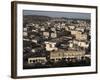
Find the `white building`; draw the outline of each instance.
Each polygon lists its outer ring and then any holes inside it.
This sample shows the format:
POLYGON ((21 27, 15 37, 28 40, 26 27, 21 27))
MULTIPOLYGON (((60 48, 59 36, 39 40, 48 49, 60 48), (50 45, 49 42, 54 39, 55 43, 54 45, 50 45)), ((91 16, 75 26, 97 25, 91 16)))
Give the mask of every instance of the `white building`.
POLYGON ((69 41, 69 48, 73 48, 74 46, 73 42, 71 41, 69 41))
POLYGON ((26 41, 30 41, 31 40, 27 38, 26 40, 25 38, 22 40, 26 41))
POLYGON ((68 31, 69 30, 68 26, 65 26, 65 30, 68 31))
POLYGON ((38 32, 38 30, 36 29, 32 29, 32 32, 38 32))
POLYGON ((71 35, 75 35, 76 36, 77 35, 81 35, 82 32, 74 30, 71 30, 71 35))
POLYGON ((37 43, 38 42, 37 39, 32 39, 32 42, 37 43))
POLYGON ((79 31, 84 32, 85 28, 83 27, 77 27, 76 30, 79 31))
POLYGON ((74 30, 75 28, 75 26, 68 26, 70 30, 74 30))
POLYGON ((27 32, 27 28, 23 28, 23 31, 26 32, 27 32))
POLYGON ((41 31, 45 31, 45 29, 43 25, 40 29, 41 31))
POLYGON ((27 32, 23 32, 23 36, 28 36, 28 33, 27 32))
POLYGON ((48 33, 50 32, 43 32, 43 37, 44 35, 47 39, 48 38, 50 34, 48 33))
POLYGON ((56 32, 52 32, 54 33, 51 33, 51 38, 56 38, 57 37, 57 33, 56 32))
POLYGON ((45 64, 47 60, 46 61, 46 57, 36 57, 32 58, 28 58, 28 64, 37 63, 45 64))
POLYGON ((33 53, 37 51, 34 49, 31 50, 33 53))
POLYGON ((55 50, 55 51, 59 49, 56 47, 55 48, 56 42, 48 42, 50 41, 47 42, 46 40, 45 45, 46 45, 46 49, 47 51, 51 51, 55 50))
POLYGON ((78 44, 78 46, 85 48, 88 48, 89 46, 90 45, 85 42, 83 42, 79 41, 78 44))
POLYGON ((54 28, 51 28, 52 31, 56 31, 56 28, 52 27, 54 28))

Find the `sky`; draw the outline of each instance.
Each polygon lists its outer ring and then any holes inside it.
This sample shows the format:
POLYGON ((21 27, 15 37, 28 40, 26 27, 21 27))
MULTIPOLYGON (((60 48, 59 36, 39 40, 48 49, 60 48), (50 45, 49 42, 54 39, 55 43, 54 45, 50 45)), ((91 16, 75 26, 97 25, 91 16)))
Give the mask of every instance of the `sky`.
POLYGON ((50 11, 43 11, 29 10, 23 10, 23 15, 40 15, 52 17, 60 17, 73 18, 86 19, 90 19, 91 18, 91 14, 89 13, 83 13, 69 12, 64 12, 50 11))

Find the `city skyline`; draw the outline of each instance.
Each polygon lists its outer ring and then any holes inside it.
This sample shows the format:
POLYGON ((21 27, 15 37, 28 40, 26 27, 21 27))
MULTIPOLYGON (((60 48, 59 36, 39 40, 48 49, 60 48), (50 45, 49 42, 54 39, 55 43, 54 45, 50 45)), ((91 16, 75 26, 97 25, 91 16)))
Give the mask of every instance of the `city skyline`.
POLYGON ((91 64, 91 39, 90 31, 91 24, 90 26, 90 21, 89 21, 85 19, 68 19, 68 18, 63 21, 62 17, 56 18, 58 17, 49 18, 43 15, 44 16, 40 16, 34 15, 35 16, 26 15, 28 16, 23 16, 24 19, 23 20, 24 24, 23 22, 23 69, 27 69, 44 68, 61 67, 67 67, 84 66, 90 66, 91 64))

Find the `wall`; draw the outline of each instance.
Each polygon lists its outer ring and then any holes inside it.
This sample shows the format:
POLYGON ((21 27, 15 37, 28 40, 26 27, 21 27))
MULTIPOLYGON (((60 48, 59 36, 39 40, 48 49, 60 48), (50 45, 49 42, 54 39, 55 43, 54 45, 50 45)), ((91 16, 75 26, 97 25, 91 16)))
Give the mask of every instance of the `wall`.
MULTIPOLYGON (((10 12, 11 8, 10 9, 11 5, 11 0, 0 0, 0 80, 13 80, 15 79, 11 79, 10 76, 10 72, 11 68, 10 70, 11 66, 10 66, 11 64, 11 10, 10 12)), ((87 80, 85 79, 90 80, 100 80, 100 70, 99 68, 99 72, 98 74, 84 75, 67 76, 53 77, 38 78, 34 78, 34 80, 57 80, 55 79, 62 80, 87 80)), ((87 5, 96 5, 100 5, 100 0, 32 0, 30 1, 45 2, 57 3, 72 4, 87 5)), ((98 34, 98 35, 100 34, 99 29, 100 31, 100 27, 98 27, 98 34)), ((28 80, 33 80, 33 78, 29 78, 31 79, 25 79, 28 80)), ((100 41, 100 37, 98 37, 98 41, 100 41)), ((98 42, 98 46, 100 43, 100 42, 98 42)), ((100 67, 100 64, 98 64, 99 66, 97 67, 100 67)), ((99 6, 99 10, 100 8, 100 6, 99 6)), ((98 17, 99 21, 100 21, 100 20, 98 17)), ((97 56, 100 57, 100 55, 97 56)), ((24 80, 23 78, 22 80, 24 80)), ((99 12, 100 14, 100 11, 99 12)), ((99 26, 100 24, 98 25, 99 26)), ((100 62, 100 59, 99 60, 100 62)))

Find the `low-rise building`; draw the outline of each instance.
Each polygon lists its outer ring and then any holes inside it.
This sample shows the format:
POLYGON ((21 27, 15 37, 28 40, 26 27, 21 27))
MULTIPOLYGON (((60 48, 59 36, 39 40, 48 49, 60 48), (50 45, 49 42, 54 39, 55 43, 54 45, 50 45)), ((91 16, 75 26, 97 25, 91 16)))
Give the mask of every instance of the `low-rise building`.
POLYGON ((28 33, 27 32, 23 32, 23 36, 28 36, 28 33))
POLYGON ((68 31, 69 30, 68 26, 65 26, 65 30, 68 31))
POLYGON ((28 64, 37 63, 45 64, 47 60, 46 61, 46 57, 32 57, 34 58, 31 57, 29 58, 28 59, 28 64))
POLYGON ((75 26, 68 26, 70 30, 74 30, 75 28, 75 26))
POLYGON ((71 30, 71 35, 75 35, 76 36, 77 35, 81 35, 82 32, 74 30, 71 30))
POLYGON ((39 41, 36 39, 32 39, 32 42, 37 43, 39 41))
POLYGON ((45 31, 45 27, 43 25, 40 29, 41 31, 45 31))
POLYGON ((63 58, 67 59, 68 58, 72 58, 81 59, 81 57, 85 56, 85 51, 65 51, 61 50, 59 51, 52 51, 50 54, 50 59, 56 61, 61 60, 63 58))
POLYGON ((88 48, 89 46, 90 45, 86 42, 79 41, 78 44, 79 47, 88 48))
POLYGON ((45 42, 46 48, 46 50, 49 51, 58 50, 58 48, 56 46, 55 48, 56 42, 51 41, 47 41, 45 42))
POLYGON ((77 40, 87 40, 87 34, 77 34, 76 37, 77 40))
POLYGON ((73 40, 73 44, 79 46, 79 47, 88 48, 89 46, 89 42, 77 40, 73 40))
POLYGON ((51 30, 52 31, 54 31, 55 33, 56 29, 57 28, 52 27, 51 30))
POLYGON ((51 38, 57 38, 57 33, 56 32, 52 32, 51 34, 51 38))
POLYGON ((43 36, 45 36, 45 38, 48 38, 50 34, 50 33, 45 31, 44 33, 43 31, 43 36))
POLYGON ((24 30, 22 31, 27 32, 27 28, 26 27, 22 29, 24 30))
POLYGON ((69 48, 73 48, 74 46, 74 44, 72 40, 68 41, 69 44, 69 48))
POLYGON ((76 30, 79 31, 84 32, 85 28, 83 27, 77 27, 76 30))

